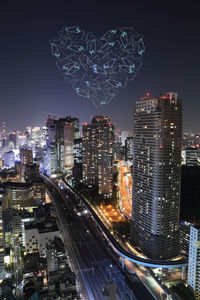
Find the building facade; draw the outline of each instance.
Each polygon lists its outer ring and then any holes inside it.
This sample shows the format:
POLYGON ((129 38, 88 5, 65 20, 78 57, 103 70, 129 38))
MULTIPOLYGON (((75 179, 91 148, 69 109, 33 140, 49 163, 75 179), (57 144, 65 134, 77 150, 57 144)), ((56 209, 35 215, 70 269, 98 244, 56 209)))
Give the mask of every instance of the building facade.
POLYGON ((197 167, 195 166, 200 166, 200 148, 186 148, 185 152, 186 154, 186 165, 188 166, 197 167))
POLYGON ((200 298, 200 226, 191 226, 190 229, 190 233, 189 252, 188 273, 188 285, 191 286, 194 291, 195 295, 195 299, 199 300, 200 298))
POLYGON ((125 160, 127 161, 131 161, 132 163, 133 157, 133 137, 127 137, 125 140, 125 160))
POLYGON ((113 168, 113 153, 114 131, 114 125, 110 121, 109 117, 96 116, 92 120, 91 124, 83 123, 83 137, 82 141, 83 145, 83 182, 90 188, 96 188, 98 192, 106 197, 112 197, 112 186, 113 182, 112 178, 113 168))
POLYGON ((77 118, 73 118, 69 116, 57 120, 53 119, 49 116, 46 123, 47 131, 47 148, 45 161, 44 165, 48 175, 50 175, 61 172, 65 172, 72 169, 74 165, 74 138, 79 136, 79 121, 77 118), (56 161, 54 160, 56 156, 56 161))
POLYGON ((15 166, 15 155, 13 151, 9 151, 9 152, 4 153, 4 166, 7 168, 14 168, 15 166))
POLYGON ((179 217, 180 195, 181 165, 182 122, 182 107, 181 100, 178 99, 176 93, 168 92, 156 98, 150 97, 145 97, 136 102, 134 114, 133 167, 133 188, 132 211, 132 237, 133 243, 140 247, 145 254, 150 257, 156 259, 163 259, 173 257, 177 255, 179 250, 179 217))
POLYGON ((35 223, 26 224, 25 227, 25 245, 26 253, 28 253, 39 252, 40 256, 45 257, 46 257, 46 244, 50 243, 55 237, 59 237, 60 233, 56 223, 54 222, 48 222, 46 221, 45 223, 41 223, 33 224, 35 223))
POLYGON ((74 140, 74 164, 73 173, 73 177, 76 182, 82 180, 82 168, 83 164, 82 151, 82 138, 79 138, 74 140))

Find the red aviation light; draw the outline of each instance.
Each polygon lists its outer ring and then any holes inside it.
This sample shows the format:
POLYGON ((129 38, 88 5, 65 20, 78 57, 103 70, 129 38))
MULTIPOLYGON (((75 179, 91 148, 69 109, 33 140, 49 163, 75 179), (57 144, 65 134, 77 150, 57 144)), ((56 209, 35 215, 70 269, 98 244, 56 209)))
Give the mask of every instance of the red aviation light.
POLYGON ((150 95, 149 91, 148 93, 147 91, 146 96, 149 97, 150 95))

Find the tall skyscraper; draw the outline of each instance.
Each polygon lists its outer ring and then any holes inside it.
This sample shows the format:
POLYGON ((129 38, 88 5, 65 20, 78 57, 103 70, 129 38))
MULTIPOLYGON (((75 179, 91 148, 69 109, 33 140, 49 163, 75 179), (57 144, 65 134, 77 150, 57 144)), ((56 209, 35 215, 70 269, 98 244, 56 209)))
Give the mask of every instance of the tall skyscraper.
POLYGON ((188 285, 192 287, 194 291, 195 295, 195 299, 200 300, 200 226, 191 226, 190 229, 190 235, 189 250, 189 254, 188 273, 188 285))
POLYGON ((74 139, 79 139, 80 137, 79 123, 79 119, 74 117, 68 116, 65 118, 68 123, 72 123, 74 127, 74 139))
POLYGON ((46 144, 47 148, 44 157, 44 168, 46 171, 48 176, 50 176, 54 175, 58 173, 58 168, 57 141, 57 120, 54 119, 56 118, 50 118, 50 113, 46 122, 46 127, 47 135, 46 144))
POLYGON ((53 146, 55 146, 56 145, 57 135, 56 136, 57 130, 57 120, 55 120, 55 118, 51 119, 49 114, 48 116, 48 119, 46 120, 47 136, 47 143, 46 143, 48 147, 53 146))
POLYGON ((74 127, 73 123, 69 123, 67 121, 64 127, 64 170, 72 169, 74 165, 74 127))
POLYGON ((133 137, 129 136, 130 137, 126 137, 125 142, 125 161, 131 161, 132 163, 133 155, 133 137))
MULTIPOLYGON (((55 120, 55 118, 51 119, 49 114, 46 124, 47 130, 47 148, 51 148, 50 151, 47 151, 47 155, 49 154, 53 156, 50 160, 52 167, 48 170, 52 169, 55 173, 55 165, 57 165, 57 171, 56 173, 60 172, 64 172, 73 168, 74 164, 74 136, 79 137, 79 121, 77 118, 73 118, 69 116, 55 120), (55 164, 55 154, 57 157, 57 164, 55 164)), ((54 173, 48 171, 49 175, 54 173)))
POLYGON ((11 132, 8 136, 8 149, 11 150, 15 149, 16 147, 16 133, 15 132, 11 132))
POLYGON ((5 152, 3 156, 4 160, 4 166, 7 168, 14 168, 15 166, 15 153, 12 151, 8 151, 10 152, 5 152))
POLYGON ((112 124, 109 117, 95 116, 92 120, 91 124, 84 123, 83 126, 83 182, 87 184, 91 188, 96 188, 99 194, 102 194, 106 197, 112 197, 112 179, 113 157, 114 128, 113 122, 112 124))
POLYGON ((57 124, 57 142, 58 162, 59 172, 64 172, 68 170, 73 168, 74 164, 73 152, 74 136, 74 126, 72 121, 71 118, 67 117, 66 118, 62 118, 58 119, 57 124))
POLYGON ((58 164, 57 157, 57 150, 56 146, 48 146, 46 150, 44 156, 44 171, 45 169, 48 176, 56 175, 58 172, 58 167, 57 162, 58 164))
POLYGON ((179 246, 179 215, 180 197, 181 163, 182 120, 182 107, 181 100, 177 98, 177 93, 169 92, 162 95, 156 98, 147 96, 143 98, 135 103, 134 120, 133 174, 132 233, 132 241, 141 248, 146 255, 155 259, 160 259, 169 258, 177 255, 179 246))
POLYGON ((76 181, 82 180, 82 168, 83 164, 82 151, 82 138, 79 138, 74 140, 74 161, 73 176, 76 181))
POLYGON ((6 134, 7 136, 6 131, 6 122, 2 122, 2 131, 1 135, 2 143, 2 148, 5 148, 6 146, 6 134))

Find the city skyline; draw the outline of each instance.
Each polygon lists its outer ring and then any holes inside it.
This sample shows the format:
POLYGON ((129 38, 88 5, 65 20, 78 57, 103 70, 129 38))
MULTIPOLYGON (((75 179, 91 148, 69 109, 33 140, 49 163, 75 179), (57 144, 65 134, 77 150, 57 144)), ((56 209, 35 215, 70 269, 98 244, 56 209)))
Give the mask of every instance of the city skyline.
POLYGON ((124 299, 151 300, 200 299, 200 212, 199 208, 200 190, 200 135, 199 118, 200 38, 200 1, 192 0, 188 4, 180 0, 151 0, 98 1, 34 0, 26 1, 0 0, 0 16, 1 20, 0 93, 1 104, 0 119, 0 294, 3 299, 44 299, 103 300, 124 299))
POLYGON ((134 103, 148 92, 153 96, 159 95, 161 91, 165 92, 172 91, 177 92, 183 100, 183 117, 184 131, 199 132, 198 121, 198 98, 199 56, 200 44, 197 38, 199 29, 198 12, 200 8, 198 1, 193 1, 189 6, 179 1, 173 4, 171 0, 164 4, 154 0, 150 5, 147 1, 133 4, 129 1, 124 1, 123 6, 110 1, 108 6, 104 1, 98 4, 87 1, 76 6, 71 3, 67 5, 61 0, 59 5, 50 0, 47 5, 36 1, 27 3, 23 0, 19 3, 0 1, 0 12, 2 23, 1 31, 2 43, 1 69, 0 76, 2 85, 0 95, 3 104, 0 117, 2 121, 6 121, 8 129, 31 127, 44 125, 49 112, 57 116, 74 115, 80 119, 80 124, 90 121, 93 115, 109 115, 117 128, 124 130, 132 130, 132 114, 134 103), (63 82, 63 78, 57 69, 54 59, 51 54, 49 40, 65 25, 71 26, 77 25, 87 31, 92 31, 95 35, 100 36, 108 30, 118 26, 131 26, 143 35, 146 48, 142 67, 134 81, 128 84, 127 88, 120 91, 110 104, 97 109, 88 101, 74 94, 70 86, 63 82), (105 17, 102 25, 102 15, 105 17))
MULTIPOLYGON (((190 225, 199 220, 199 209, 196 209, 197 219, 190 223, 191 219, 196 216, 193 212, 193 207, 188 210, 187 205, 191 205, 191 195, 188 202, 186 191, 194 192, 194 204, 198 206, 198 191, 184 183, 180 191, 180 179, 190 181, 188 176, 193 178, 195 188, 198 188, 199 160, 200 135, 181 134, 181 102, 176 93, 171 92, 155 98, 147 96, 136 102, 133 137, 127 132, 115 132, 112 120, 105 116, 94 116, 91 124, 87 123, 83 124, 83 138, 79 134, 79 120, 72 116, 56 119, 49 115, 45 127, 27 128, 26 134, 2 132, 0 142, 0 176, 1 180, 0 203, 0 220, 6 230, 0 234, 6 239, 1 239, 0 260, 0 276, 3 280, 3 285, 9 285, 4 275, 8 273, 12 274, 14 269, 22 270, 13 280, 17 286, 14 292, 19 300, 28 293, 54 295, 65 293, 74 294, 73 299, 92 299, 105 300, 102 290, 103 285, 115 271, 117 275, 117 292, 128 294, 132 300, 134 294, 138 300, 149 300, 152 293, 158 299, 162 300, 164 294, 171 296, 174 288, 178 290, 180 283, 175 284, 170 275, 182 279, 181 287, 192 294, 192 290, 186 286, 186 267, 189 258, 192 263, 189 274, 195 280, 195 270, 193 262, 197 261, 189 247, 193 243, 189 231, 190 225), (90 270, 91 278, 84 272, 84 282, 77 277, 77 285, 70 285, 74 292, 65 285, 59 285, 59 290, 55 289, 51 282, 63 283, 63 266, 56 263, 60 250, 55 247, 59 239, 59 245, 65 242, 68 247, 71 270, 90 270), (30 292, 26 289, 27 263, 33 264, 35 257, 47 259, 46 276, 39 286, 34 285, 30 292), (130 284, 121 289, 121 275, 125 265, 127 272, 136 273, 130 284), (100 268, 103 275, 101 283, 97 282, 98 276, 96 270, 100 268), (138 287, 133 284, 138 277, 145 281, 138 287), (179 220, 179 197, 181 191, 181 198, 180 223, 179 220), (181 160, 181 145, 183 141, 182 158, 181 160), (12 263, 13 254, 17 261, 12 263), (180 168, 184 176, 180 178, 180 168), (151 275, 146 268, 151 267, 151 275), (179 238, 178 228, 180 228, 180 243, 179 238), (59 274, 54 278, 54 271, 59 274), (151 293, 146 292, 150 287, 151 293), (171 288, 167 287, 169 281, 171 288), (59 222, 57 227, 56 217, 59 222), (180 252, 175 251, 180 247, 180 252)), ((29 267, 43 272, 43 266, 38 263, 29 267)), ((198 289, 188 281, 195 293, 198 289)), ((29 284, 38 276, 29 277, 29 284)))

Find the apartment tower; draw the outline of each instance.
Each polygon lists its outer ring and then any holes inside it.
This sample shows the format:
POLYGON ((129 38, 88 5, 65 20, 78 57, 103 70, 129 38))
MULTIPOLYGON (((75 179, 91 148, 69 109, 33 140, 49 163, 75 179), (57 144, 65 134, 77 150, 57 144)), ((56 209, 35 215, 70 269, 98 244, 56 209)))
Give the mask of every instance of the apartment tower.
POLYGON ((177 97, 177 93, 170 92, 161 95, 155 98, 148 96, 136 102, 135 106, 134 115, 133 156, 133 181, 132 226, 132 240, 134 244, 140 247, 144 254, 154 259, 165 259, 173 257, 177 255, 179 250, 179 217, 180 195, 181 167, 181 152, 182 130, 182 106, 181 101, 177 97))
POLYGON ((112 190, 113 156, 114 129, 113 123, 111 123, 109 117, 95 116, 92 120, 91 124, 83 123, 83 137, 82 141, 83 149, 83 182, 88 185, 88 187, 97 189, 98 193, 103 195, 108 198, 112 196, 112 190))

